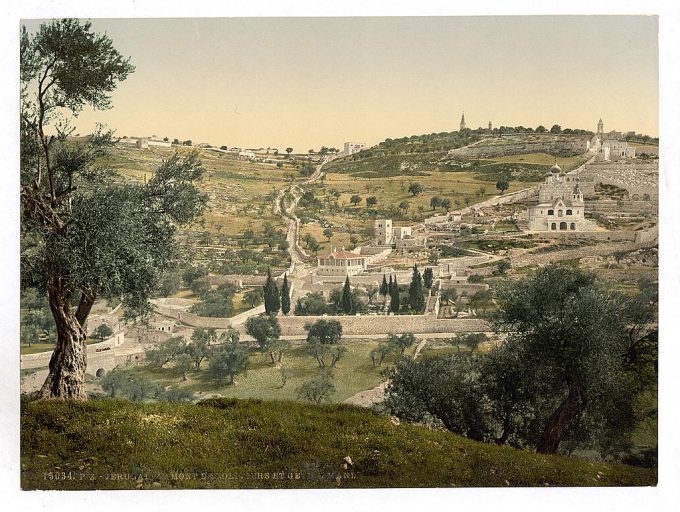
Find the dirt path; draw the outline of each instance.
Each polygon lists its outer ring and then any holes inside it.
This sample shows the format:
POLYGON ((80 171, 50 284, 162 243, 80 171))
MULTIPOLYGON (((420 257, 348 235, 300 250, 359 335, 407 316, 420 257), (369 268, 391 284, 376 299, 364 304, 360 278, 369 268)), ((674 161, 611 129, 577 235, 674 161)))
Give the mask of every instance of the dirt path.
MULTIPOLYGON (((385 398, 385 393, 386 389, 389 384, 389 381, 385 381, 374 388, 360 392, 346 399, 343 403, 357 405, 363 407, 370 407, 377 403, 382 402, 385 398)), ((418 345, 415 351, 413 358, 415 360, 428 342, 428 338, 423 338, 418 345)))

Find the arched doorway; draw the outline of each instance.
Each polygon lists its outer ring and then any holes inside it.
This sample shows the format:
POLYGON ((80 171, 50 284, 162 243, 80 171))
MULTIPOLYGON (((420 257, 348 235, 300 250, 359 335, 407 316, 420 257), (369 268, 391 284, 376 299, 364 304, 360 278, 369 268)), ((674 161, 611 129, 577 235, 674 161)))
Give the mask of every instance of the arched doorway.
POLYGON ((560 224, 560 228, 558 229, 563 230, 567 230, 567 223, 565 222, 561 222, 560 224))
POLYGON ((556 223, 552 223, 551 226, 551 230, 556 230, 557 228, 556 223))
POLYGON ((570 225, 570 229, 573 230, 577 229, 576 228, 575 223, 571 223, 570 225))
POLYGON ((98 368, 96 372, 96 377, 98 378, 102 378, 106 376, 106 370, 103 368, 98 368))

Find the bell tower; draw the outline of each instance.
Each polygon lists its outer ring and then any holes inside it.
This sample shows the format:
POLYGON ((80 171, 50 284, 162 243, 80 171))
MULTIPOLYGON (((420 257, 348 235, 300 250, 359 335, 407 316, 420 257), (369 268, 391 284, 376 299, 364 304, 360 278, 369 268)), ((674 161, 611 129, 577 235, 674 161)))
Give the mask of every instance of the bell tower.
POLYGON ((465 121, 464 112, 463 112, 460 123, 460 131, 462 131, 466 129, 466 125, 465 121))

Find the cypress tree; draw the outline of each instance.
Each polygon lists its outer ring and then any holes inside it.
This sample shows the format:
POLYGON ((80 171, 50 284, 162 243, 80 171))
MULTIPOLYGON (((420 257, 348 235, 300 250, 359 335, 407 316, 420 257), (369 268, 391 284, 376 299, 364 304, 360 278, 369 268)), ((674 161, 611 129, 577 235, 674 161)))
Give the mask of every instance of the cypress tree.
POLYGON ((290 289, 287 278, 287 274, 284 274, 284 278, 281 290, 281 310, 284 315, 287 315, 290 311, 291 307, 290 300, 290 289))
POLYGON ((392 275, 390 275, 388 287, 388 294, 391 296, 393 292, 393 279, 392 275))
POLYGON ((398 313, 400 308, 400 302, 399 289, 396 277, 392 283, 392 290, 390 294, 391 298, 390 310, 395 313, 398 313))
POLYGON ((387 280, 386 281, 386 277, 383 273, 383 278, 379 291, 380 295, 382 295, 384 299, 388 293, 389 290, 387 280))
POLYGON ((409 304, 412 311, 419 313, 424 311, 425 305, 423 294, 423 284, 421 275, 416 265, 414 265, 413 274, 409 289, 409 304))
POLYGON ((347 276, 343 289, 340 305, 342 310, 346 314, 351 314, 353 308, 349 276, 347 276))
POLYGON ((428 290, 432 288, 434 276, 433 278, 433 271, 431 267, 427 267, 423 273, 423 284, 428 290))
POLYGON ((271 275, 271 271, 269 269, 268 272, 267 279, 264 286, 264 295, 265 311, 267 315, 273 315, 277 314, 281 307, 278 287, 277 286, 271 275))

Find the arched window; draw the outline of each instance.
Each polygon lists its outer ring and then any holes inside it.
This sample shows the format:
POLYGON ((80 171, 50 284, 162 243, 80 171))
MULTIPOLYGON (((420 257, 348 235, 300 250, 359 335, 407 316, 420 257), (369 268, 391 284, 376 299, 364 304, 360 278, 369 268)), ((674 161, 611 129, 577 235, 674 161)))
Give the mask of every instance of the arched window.
POLYGON ((567 230, 567 223, 565 222, 561 222, 560 225, 560 230, 567 230))
POLYGON ((559 209, 561 210, 558 210, 558 217, 562 217, 563 215, 563 210, 559 209))
POLYGON ((571 209, 567 209, 566 211, 566 215, 569 216, 573 215, 572 214, 572 210, 571 209))
POLYGON ((557 229, 556 224, 557 223, 552 223, 551 226, 551 230, 555 230, 557 229))
POLYGON ((549 216, 553 216, 554 214, 554 210, 550 209, 549 211, 548 209, 548 214, 549 216))
POLYGON ((571 223, 570 225, 570 229, 573 230, 577 229, 576 228, 575 223, 571 223))

